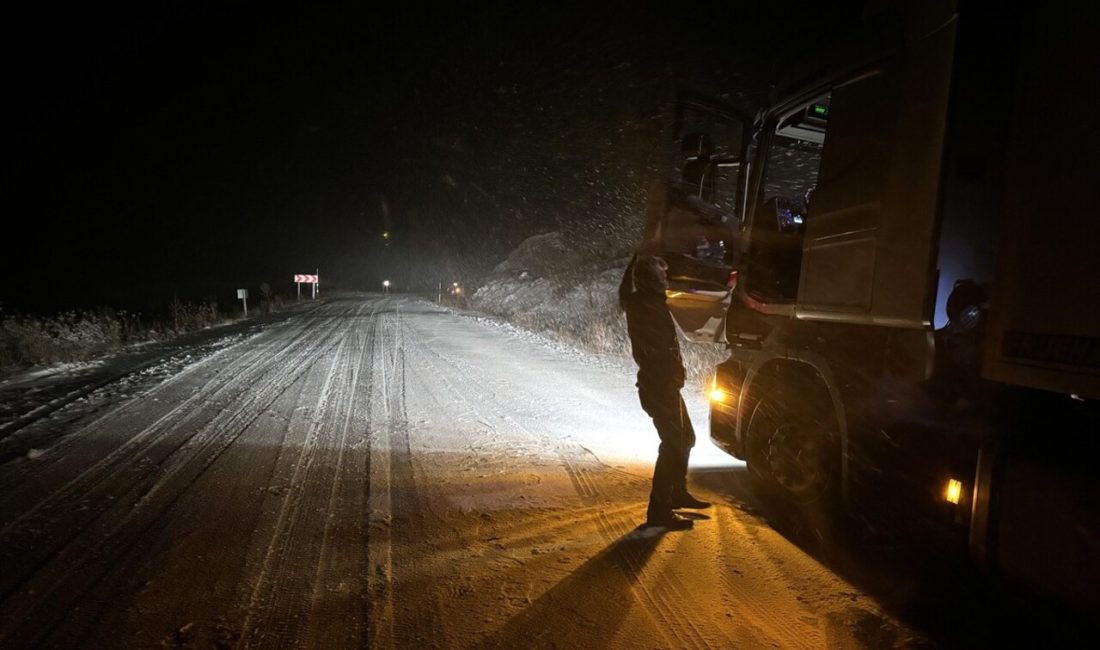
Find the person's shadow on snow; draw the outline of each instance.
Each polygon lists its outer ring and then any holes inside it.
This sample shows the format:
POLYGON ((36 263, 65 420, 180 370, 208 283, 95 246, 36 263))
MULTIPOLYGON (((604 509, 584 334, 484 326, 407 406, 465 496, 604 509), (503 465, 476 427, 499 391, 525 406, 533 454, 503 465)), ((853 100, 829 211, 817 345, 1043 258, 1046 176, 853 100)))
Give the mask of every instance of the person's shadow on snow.
POLYGON ((507 622, 503 627, 477 645, 482 648, 608 647, 612 642, 635 598, 632 586, 641 578, 643 570, 666 531, 662 528, 641 526, 617 540, 553 587, 507 622))

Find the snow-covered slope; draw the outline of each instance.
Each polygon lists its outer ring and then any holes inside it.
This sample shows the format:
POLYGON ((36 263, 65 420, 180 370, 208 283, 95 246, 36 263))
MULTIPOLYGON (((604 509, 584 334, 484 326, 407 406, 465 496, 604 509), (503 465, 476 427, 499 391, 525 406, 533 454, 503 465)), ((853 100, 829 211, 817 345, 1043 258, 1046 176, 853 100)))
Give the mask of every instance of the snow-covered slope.
MULTIPOLYGON (((561 337, 594 352, 630 355, 625 320, 618 305, 618 286, 630 258, 610 256, 604 258, 581 255, 570 247, 561 233, 553 232, 528 238, 505 259, 471 296, 470 307, 507 320, 519 326, 561 337)), ((690 343, 682 338, 681 347, 690 378, 697 383, 706 381, 715 365, 727 356, 722 346, 690 343)))

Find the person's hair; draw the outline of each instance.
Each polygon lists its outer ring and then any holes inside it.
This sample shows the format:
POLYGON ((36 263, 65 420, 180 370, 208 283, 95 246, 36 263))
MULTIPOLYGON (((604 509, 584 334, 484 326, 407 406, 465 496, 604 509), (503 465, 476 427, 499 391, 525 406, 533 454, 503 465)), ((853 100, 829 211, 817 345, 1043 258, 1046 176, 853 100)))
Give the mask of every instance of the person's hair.
POLYGON ((625 311, 629 300, 637 294, 642 293, 654 293, 663 295, 667 285, 665 274, 668 265, 661 257, 643 254, 635 254, 627 268, 620 284, 619 293, 620 307, 625 311))
POLYGON ((626 268, 619 287, 619 303, 620 307, 624 312, 627 308, 628 302, 634 292, 633 271, 634 266, 637 259, 637 254, 631 258, 626 268))

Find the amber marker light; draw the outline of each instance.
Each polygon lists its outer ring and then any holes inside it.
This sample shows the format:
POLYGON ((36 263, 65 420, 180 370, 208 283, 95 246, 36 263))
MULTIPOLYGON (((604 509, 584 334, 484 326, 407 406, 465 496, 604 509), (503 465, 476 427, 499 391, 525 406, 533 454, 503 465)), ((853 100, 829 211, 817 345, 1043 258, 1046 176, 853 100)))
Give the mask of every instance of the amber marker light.
POLYGON ((949 503, 957 505, 960 501, 962 489, 962 482, 956 479, 949 479, 946 487, 945 496, 946 499, 949 503))

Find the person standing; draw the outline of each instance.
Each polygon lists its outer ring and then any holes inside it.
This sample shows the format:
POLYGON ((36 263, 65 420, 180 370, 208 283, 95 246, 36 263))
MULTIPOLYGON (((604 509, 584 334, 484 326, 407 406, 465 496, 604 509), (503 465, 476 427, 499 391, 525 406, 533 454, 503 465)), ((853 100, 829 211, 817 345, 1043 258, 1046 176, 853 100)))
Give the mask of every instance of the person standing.
POLYGON ((620 304, 625 313, 632 354, 639 368, 636 383, 642 408, 653 419, 660 441, 647 512, 646 525, 676 530, 684 530, 693 527, 693 521, 674 513, 676 508, 705 508, 711 504, 693 497, 686 489, 686 477, 690 452, 695 443, 695 434, 680 391, 684 384, 685 376, 675 325, 666 303, 667 265, 660 257, 638 253, 628 266, 619 290, 620 304))

